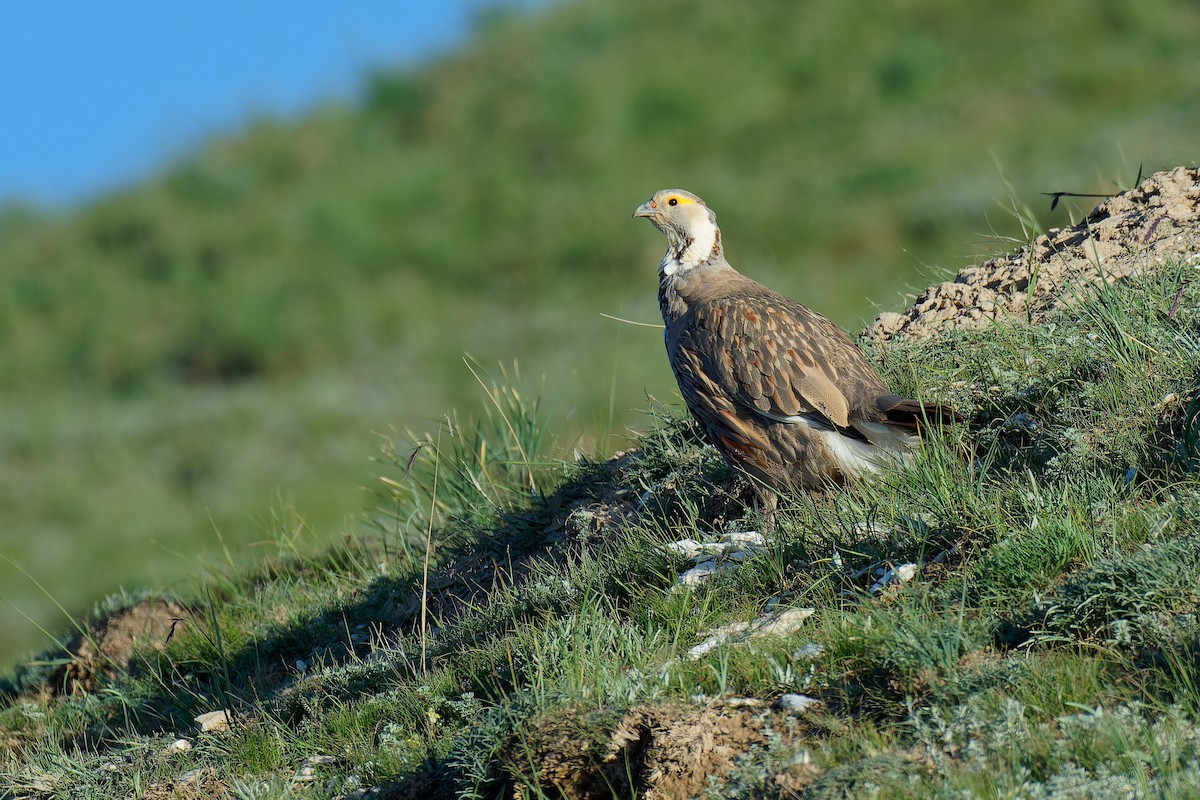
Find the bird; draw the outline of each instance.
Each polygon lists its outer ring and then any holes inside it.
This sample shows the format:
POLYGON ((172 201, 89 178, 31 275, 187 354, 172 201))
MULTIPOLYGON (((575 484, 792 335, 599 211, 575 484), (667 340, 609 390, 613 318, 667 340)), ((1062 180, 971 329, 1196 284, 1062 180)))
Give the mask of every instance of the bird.
POLYGON ((667 237, 667 247, 658 267, 658 294, 668 358, 686 407, 730 466, 752 478, 763 517, 773 516, 780 493, 818 489, 879 474, 891 464, 908 462, 926 424, 944 424, 959 417, 951 408, 895 395, 853 340, 826 317, 738 272, 726 259, 716 215, 698 195, 679 189, 660 190, 634 211, 634 218, 646 218, 667 237))

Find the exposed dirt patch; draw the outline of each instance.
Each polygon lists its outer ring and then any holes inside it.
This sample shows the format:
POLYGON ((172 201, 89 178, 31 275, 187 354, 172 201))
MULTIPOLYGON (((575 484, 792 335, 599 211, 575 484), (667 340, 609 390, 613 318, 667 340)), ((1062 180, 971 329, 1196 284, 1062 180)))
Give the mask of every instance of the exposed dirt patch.
POLYGON ((882 313, 863 335, 877 341, 932 338, 952 329, 984 329, 994 320, 1010 314, 1027 314, 1035 321, 1071 302, 1080 285, 1104 280, 1111 282, 1157 268, 1168 260, 1185 260, 1200 265, 1200 168, 1178 168, 1152 175, 1137 187, 1099 204, 1085 220, 1071 228, 1053 229, 1038 237, 1032 245, 961 271, 954 280, 932 286, 921 293, 905 313, 882 313))
POLYGON ((48 688, 53 694, 88 692, 94 690, 98 679, 105 676, 110 677, 133 666, 135 653, 162 649, 177 624, 189 617, 189 611, 179 604, 162 600, 146 600, 115 612, 92 624, 86 634, 79 634, 67 647, 72 661, 53 674, 48 688))
POLYGON ((765 708, 747 709, 720 703, 704 706, 664 703, 634 707, 608 726, 593 713, 582 709, 560 709, 542 715, 529 725, 525 734, 506 748, 501 760, 510 776, 506 796, 519 800, 536 795, 538 790, 554 797, 577 800, 635 796, 649 800, 695 797, 730 774, 740 756, 769 744, 768 730, 787 739, 790 730, 783 716, 765 708))
POLYGON ((186 774, 177 781, 154 783, 147 787, 144 796, 145 800, 209 800, 213 798, 223 798, 233 796, 230 788, 219 776, 216 770, 210 767, 196 770, 186 774))

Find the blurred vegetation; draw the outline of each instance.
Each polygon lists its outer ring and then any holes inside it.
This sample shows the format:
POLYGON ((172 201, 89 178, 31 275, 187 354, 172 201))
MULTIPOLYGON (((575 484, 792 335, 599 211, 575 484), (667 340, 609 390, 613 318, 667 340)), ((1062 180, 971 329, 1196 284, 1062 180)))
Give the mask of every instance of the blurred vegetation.
MULTIPOLYGON (((679 186, 698 192, 718 210, 732 263, 853 328, 904 293, 1028 235, 1014 211, 1033 204, 1040 225, 1064 224, 1091 205, 1063 204, 1052 216, 1038 191, 1115 191, 1146 171, 1193 161, 1200 116, 1200 7, 1178 0, 963 5, 941 0, 859 4, 764 2, 747 11, 731 4, 563 2, 534 13, 487 12, 466 46, 423 65, 367 75, 358 101, 287 120, 257 119, 141 183, 59 215, 9 202, 0 217, 0 548, 72 611, 117 585, 184 581, 225 548, 235 560, 255 541, 310 527, 315 544, 340 534, 359 509, 378 430, 429 430, 450 407, 474 404, 476 379, 461 361, 466 351, 484 365, 517 360, 542 392, 568 443, 610 450, 649 392, 669 399, 673 390, 657 331, 605 320, 603 312, 653 323, 660 236, 628 218, 634 206, 659 187, 679 186), (278 493, 302 518, 273 520, 267 510, 278 493)), ((0 595, 43 625, 55 617, 46 598, 8 563, 0 562, 0 595)), ((0 618, 1 660, 10 660, 37 633, 7 609, 0 618)))

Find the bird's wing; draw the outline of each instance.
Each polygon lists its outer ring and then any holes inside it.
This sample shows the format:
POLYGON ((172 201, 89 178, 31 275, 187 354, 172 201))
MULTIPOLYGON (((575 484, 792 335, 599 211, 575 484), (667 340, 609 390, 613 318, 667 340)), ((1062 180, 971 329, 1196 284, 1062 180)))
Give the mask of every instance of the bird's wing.
POLYGON ((888 392, 885 385, 851 339, 827 319, 786 298, 764 289, 763 293, 713 299, 693 307, 688 326, 680 332, 674 356, 682 387, 685 380, 692 381, 698 390, 717 388, 736 405, 778 421, 819 423, 847 431, 855 419, 882 419, 875 400, 888 392))
POLYGON ((756 467, 765 474, 771 472, 771 464, 766 454, 769 450, 769 444, 760 426, 746 425, 744 419, 746 412, 740 403, 719 384, 718 379, 706 366, 708 360, 702 356, 699 348, 685 335, 669 350, 673 368, 683 399, 693 415, 705 428, 712 442, 725 454, 744 466, 756 467))

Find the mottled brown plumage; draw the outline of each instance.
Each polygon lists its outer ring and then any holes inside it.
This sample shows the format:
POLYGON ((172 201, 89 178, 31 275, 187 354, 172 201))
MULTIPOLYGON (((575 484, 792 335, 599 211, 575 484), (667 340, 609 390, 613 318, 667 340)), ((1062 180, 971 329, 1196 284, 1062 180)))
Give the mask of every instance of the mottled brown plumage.
POLYGON ((659 267, 659 300, 664 321, 666 348, 685 403, 716 447, 732 465, 778 491, 799 487, 809 488, 877 472, 891 460, 902 460, 919 441, 917 433, 926 420, 941 421, 955 416, 951 410, 894 395, 851 338, 826 318, 738 273, 725 259, 715 216, 699 197, 681 190, 661 190, 634 213, 647 218, 667 236, 668 246, 659 267))

